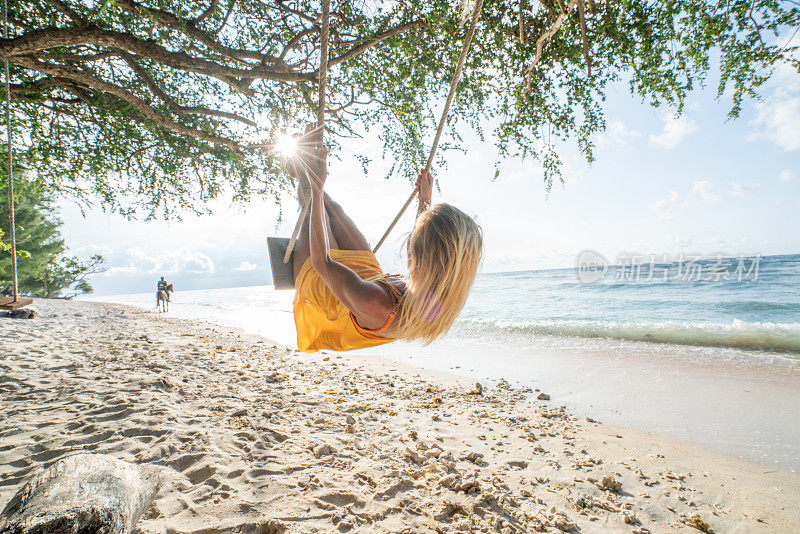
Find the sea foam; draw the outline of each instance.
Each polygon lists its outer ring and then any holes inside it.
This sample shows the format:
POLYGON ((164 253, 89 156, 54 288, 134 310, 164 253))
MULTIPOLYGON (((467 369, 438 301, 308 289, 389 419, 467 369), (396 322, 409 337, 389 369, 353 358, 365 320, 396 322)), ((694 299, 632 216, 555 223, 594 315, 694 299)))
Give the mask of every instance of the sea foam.
POLYGON ((524 321, 512 321, 465 319, 457 324, 454 334, 496 338, 498 334, 523 337, 541 335, 570 336, 664 343, 686 345, 725 347, 755 350, 765 350, 800 354, 800 323, 757 323, 735 320, 728 324, 705 322, 698 323, 670 321, 659 322, 554 320, 524 321))

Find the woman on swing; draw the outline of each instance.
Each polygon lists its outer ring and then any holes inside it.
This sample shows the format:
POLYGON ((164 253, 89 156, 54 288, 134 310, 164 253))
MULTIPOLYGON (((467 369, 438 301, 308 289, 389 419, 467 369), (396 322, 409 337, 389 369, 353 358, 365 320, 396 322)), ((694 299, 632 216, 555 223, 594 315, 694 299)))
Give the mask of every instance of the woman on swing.
POLYGON ((448 203, 431 206, 432 178, 429 172, 421 171, 416 182, 419 195, 419 206, 415 226, 407 240, 409 274, 405 276, 384 274, 366 239, 347 215, 324 191, 327 174, 327 149, 312 149, 301 150, 293 170, 301 185, 301 198, 310 193, 311 201, 309 215, 303 223, 294 252, 293 263, 296 291, 294 310, 299 350, 306 352, 325 350, 351 350, 384 344, 398 339, 420 340, 427 345, 447 332, 463 307, 477 272, 483 250, 482 230, 473 219, 448 203), (310 192, 303 190, 304 176, 310 185, 310 192))

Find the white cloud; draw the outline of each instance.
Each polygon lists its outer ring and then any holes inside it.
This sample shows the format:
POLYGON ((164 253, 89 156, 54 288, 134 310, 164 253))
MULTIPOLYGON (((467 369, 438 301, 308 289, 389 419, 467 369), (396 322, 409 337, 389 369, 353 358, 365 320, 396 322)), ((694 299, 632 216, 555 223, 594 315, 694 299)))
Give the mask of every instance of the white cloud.
POLYGON ((695 132, 698 128, 697 124, 684 116, 675 117, 666 113, 663 117, 664 125, 661 132, 656 135, 652 133, 649 137, 650 144, 669 149, 676 147, 683 139, 695 132))
POLYGON ((597 141, 597 147, 604 148, 612 146, 624 146, 641 135, 639 131, 629 129, 627 125, 620 121, 612 121, 607 127, 604 133, 600 135, 597 141))
POLYGON ((738 198, 745 198, 748 192, 761 186, 757 183, 749 184, 744 184, 733 182, 729 182, 730 190, 730 196, 738 198))
POLYGON ((132 264, 127 264, 129 265, 111 267, 103 272, 104 276, 113 276, 119 274, 123 274, 136 273, 138 270, 136 266, 132 264))
POLYGON ((239 266, 233 269, 233 271, 240 272, 246 272, 258 270, 258 266, 256 264, 246 261, 242 261, 239 266))
POLYGON ((126 252, 139 271, 151 274, 168 274, 172 275, 182 272, 197 274, 215 272, 215 266, 213 260, 202 252, 185 247, 154 253, 135 246, 126 252))
POLYGON ((773 88, 772 94, 766 96, 764 100, 756 104, 757 117, 750 123, 758 129, 748 139, 759 139, 768 141, 787 151, 800 150, 800 80, 798 80, 796 69, 785 63, 781 63, 770 80, 769 87, 773 88))
POLYGON ((792 180, 796 177, 795 176, 794 172, 790 169, 785 169, 780 172, 779 176, 779 180, 782 182, 787 182, 792 180))
POLYGON ((675 190, 671 190, 667 197, 659 199, 651 204, 650 208, 656 215, 652 218, 646 219, 644 220, 664 221, 668 221, 673 219, 671 211, 676 207, 680 199, 679 193, 675 190))
POLYGON ((87 256, 97 254, 107 256, 113 253, 113 249, 105 244, 96 244, 92 243, 74 248, 70 250, 80 255, 85 255, 87 256))
POLYGON ((753 123, 760 128, 752 137, 766 140, 775 144, 786 151, 800 150, 800 96, 788 96, 785 91, 777 91, 774 97, 756 105, 757 116, 753 123))
POLYGON ((684 249, 690 247, 694 245, 694 239, 690 238, 674 236, 670 236, 668 239, 670 242, 679 247, 684 249))
POLYGON ((191 273, 213 273, 215 270, 214 262, 207 255, 194 251, 190 256, 185 258, 184 270, 185 270, 191 273))
POLYGON ((700 201, 706 203, 714 203, 719 201, 719 196, 712 192, 713 184, 706 180, 701 181, 694 181, 692 191, 700 197, 700 201))
POLYGON ((674 190, 671 190, 666 198, 660 199, 654 203, 652 207, 657 210, 661 210, 670 205, 676 204, 680 196, 678 192, 674 190))
POLYGON ((746 196, 745 191, 743 184, 732 182, 728 182, 731 189, 730 193, 732 197, 743 198, 746 196))

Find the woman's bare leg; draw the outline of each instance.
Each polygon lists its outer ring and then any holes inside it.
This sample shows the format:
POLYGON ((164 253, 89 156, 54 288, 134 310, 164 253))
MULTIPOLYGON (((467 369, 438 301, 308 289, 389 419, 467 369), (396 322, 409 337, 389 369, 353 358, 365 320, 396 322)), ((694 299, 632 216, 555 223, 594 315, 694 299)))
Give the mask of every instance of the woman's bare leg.
MULTIPOLYGON (((309 229, 309 212, 307 212, 301 227, 293 252, 293 272, 295 280, 305 262, 310 256, 309 229)), ((331 223, 331 217, 326 213, 327 234, 330 249, 339 249, 341 248, 335 236, 331 223)))
MULTIPOLYGON (((344 212, 343 208, 326 193, 325 198, 326 218, 330 247, 334 249, 347 250, 371 250, 368 241, 349 216, 344 212)), ((306 216, 300 231, 293 253, 293 269, 295 280, 306 260, 310 255, 310 248, 308 236, 308 216, 306 216)))
POLYGON ((367 240, 352 220, 344 211, 341 206, 337 203, 326 193, 325 196, 325 206, 332 231, 340 249, 345 250, 371 250, 367 240))

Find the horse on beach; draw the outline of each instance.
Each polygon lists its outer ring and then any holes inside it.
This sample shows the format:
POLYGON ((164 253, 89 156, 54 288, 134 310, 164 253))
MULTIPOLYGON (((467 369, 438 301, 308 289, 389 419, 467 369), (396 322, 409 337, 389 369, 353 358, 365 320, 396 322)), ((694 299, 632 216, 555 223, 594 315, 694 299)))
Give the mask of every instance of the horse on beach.
POLYGON ((169 284, 165 290, 158 290, 156 294, 156 300, 157 298, 156 306, 160 313, 169 311, 170 293, 174 291, 173 284, 169 284))

